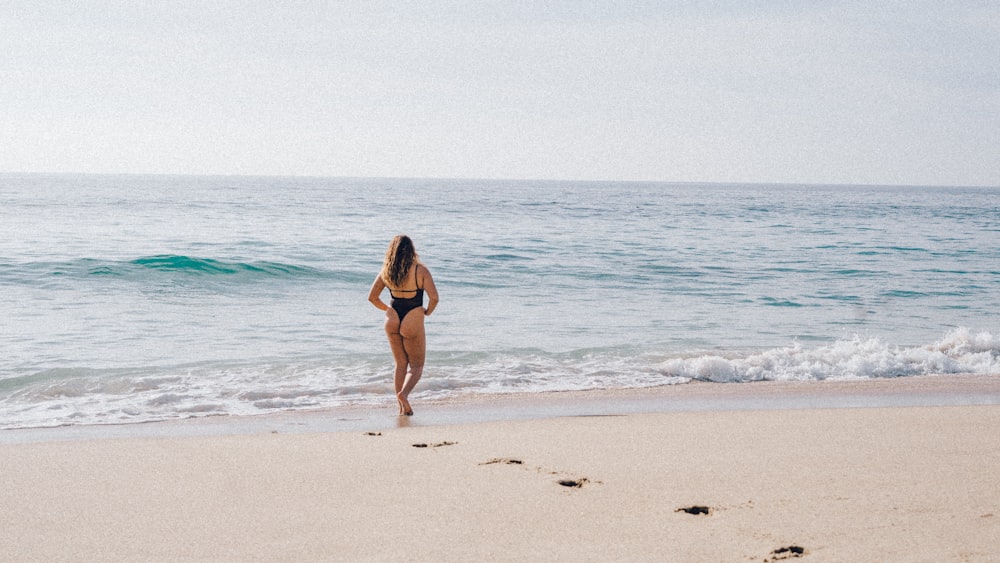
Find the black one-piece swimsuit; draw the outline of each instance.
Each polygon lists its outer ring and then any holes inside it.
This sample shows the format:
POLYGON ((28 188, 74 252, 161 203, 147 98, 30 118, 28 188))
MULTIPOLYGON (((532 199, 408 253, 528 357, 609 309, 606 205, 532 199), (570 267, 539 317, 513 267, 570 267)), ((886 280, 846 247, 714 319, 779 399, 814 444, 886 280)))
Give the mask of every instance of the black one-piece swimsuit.
MULTIPOLYGON (((403 318, 412 310, 423 306, 423 299, 424 289, 418 287, 418 289, 412 290, 399 290, 402 292, 415 292, 415 296, 408 298, 401 298, 394 295, 390 289, 391 300, 390 305, 397 313, 400 322, 402 322, 403 318)), ((415 282, 416 280, 416 267, 415 270, 415 282)))

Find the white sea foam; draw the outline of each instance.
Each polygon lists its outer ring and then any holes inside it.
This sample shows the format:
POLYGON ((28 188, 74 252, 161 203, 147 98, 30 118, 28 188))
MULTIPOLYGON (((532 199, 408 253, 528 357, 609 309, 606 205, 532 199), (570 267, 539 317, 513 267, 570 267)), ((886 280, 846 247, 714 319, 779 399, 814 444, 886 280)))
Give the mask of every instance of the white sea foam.
MULTIPOLYGON (((947 374, 1000 374, 1000 336, 960 328, 931 344, 920 346, 893 346, 873 337, 860 337, 810 347, 796 341, 788 346, 741 353, 686 353, 668 357, 636 353, 622 349, 603 349, 554 354, 524 350, 493 354, 431 354, 426 374, 414 398, 425 400, 474 393, 518 393, 648 387, 686 383, 692 380, 732 383, 768 380, 841 380, 947 374)), ((103 374, 92 370, 66 371, 21 387, 0 399, 0 427, 9 428, 74 424, 125 423, 222 414, 250 415, 283 410, 326 408, 349 404, 392 404, 391 372, 385 357, 330 358, 296 362, 220 364, 214 363, 157 369, 150 373, 113 370, 103 374)))
POLYGON ((716 382, 741 382, 767 380, 812 380, 893 377, 935 374, 1000 374, 1000 339, 987 332, 973 333, 969 329, 961 328, 951 332, 941 340, 931 345, 912 347, 893 346, 875 337, 855 337, 849 340, 841 340, 829 345, 807 348, 797 342, 789 346, 733 357, 708 354, 685 358, 673 358, 663 362, 662 369, 665 374, 716 382))

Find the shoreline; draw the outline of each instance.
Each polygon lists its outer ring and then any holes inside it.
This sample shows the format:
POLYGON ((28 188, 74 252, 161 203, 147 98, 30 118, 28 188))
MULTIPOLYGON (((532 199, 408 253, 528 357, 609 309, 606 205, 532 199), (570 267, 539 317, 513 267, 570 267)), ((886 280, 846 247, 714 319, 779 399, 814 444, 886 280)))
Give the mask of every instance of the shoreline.
POLYGON ((156 438, 243 435, 262 433, 296 433, 378 431, 404 427, 419 427, 509 421, 542 420, 551 418, 689 412, 716 412, 895 407, 999 405, 1000 401, 1000 375, 964 375, 933 375, 871 379, 804 381, 772 381, 729 383, 692 382, 658 387, 533 393, 477 394, 441 399, 421 400, 418 393, 414 402, 417 413, 414 417, 396 417, 388 396, 385 405, 353 405, 324 409, 286 411, 256 415, 232 415, 197 417, 159 421, 98 425, 74 425, 0 430, 0 445, 45 442, 129 438, 156 438))

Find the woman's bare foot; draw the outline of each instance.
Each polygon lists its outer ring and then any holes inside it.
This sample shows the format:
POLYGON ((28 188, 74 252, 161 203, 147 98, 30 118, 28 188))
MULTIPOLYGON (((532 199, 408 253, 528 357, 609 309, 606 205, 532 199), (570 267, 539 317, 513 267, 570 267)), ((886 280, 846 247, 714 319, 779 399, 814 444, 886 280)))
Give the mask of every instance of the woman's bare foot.
POLYGON ((413 415, 413 411, 410 405, 407 400, 407 398, 402 396, 401 394, 397 394, 397 399, 400 405, 400 415, 411 416, 413 415))

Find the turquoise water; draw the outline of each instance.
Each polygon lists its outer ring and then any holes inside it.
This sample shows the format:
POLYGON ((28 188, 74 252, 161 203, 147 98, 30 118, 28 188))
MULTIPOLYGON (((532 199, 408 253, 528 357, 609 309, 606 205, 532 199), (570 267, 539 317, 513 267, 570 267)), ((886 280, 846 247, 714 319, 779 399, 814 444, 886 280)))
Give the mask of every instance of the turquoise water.
POLYGON ((130 422, 212 414, 246 414, 353 403, 391 403, 391 357, 381 331, 382 315, 365 300, 389 238, 402 231, 413 237, 441 292, 441 306, 428 322, 429 364, 416 400, 456 394, 653 386, 702 379, 716 381, 889 377, 944 373, 1000 373, 1000 188, 729 185, 370 179, 2 175, 0 184, 0 427, 130 422))

